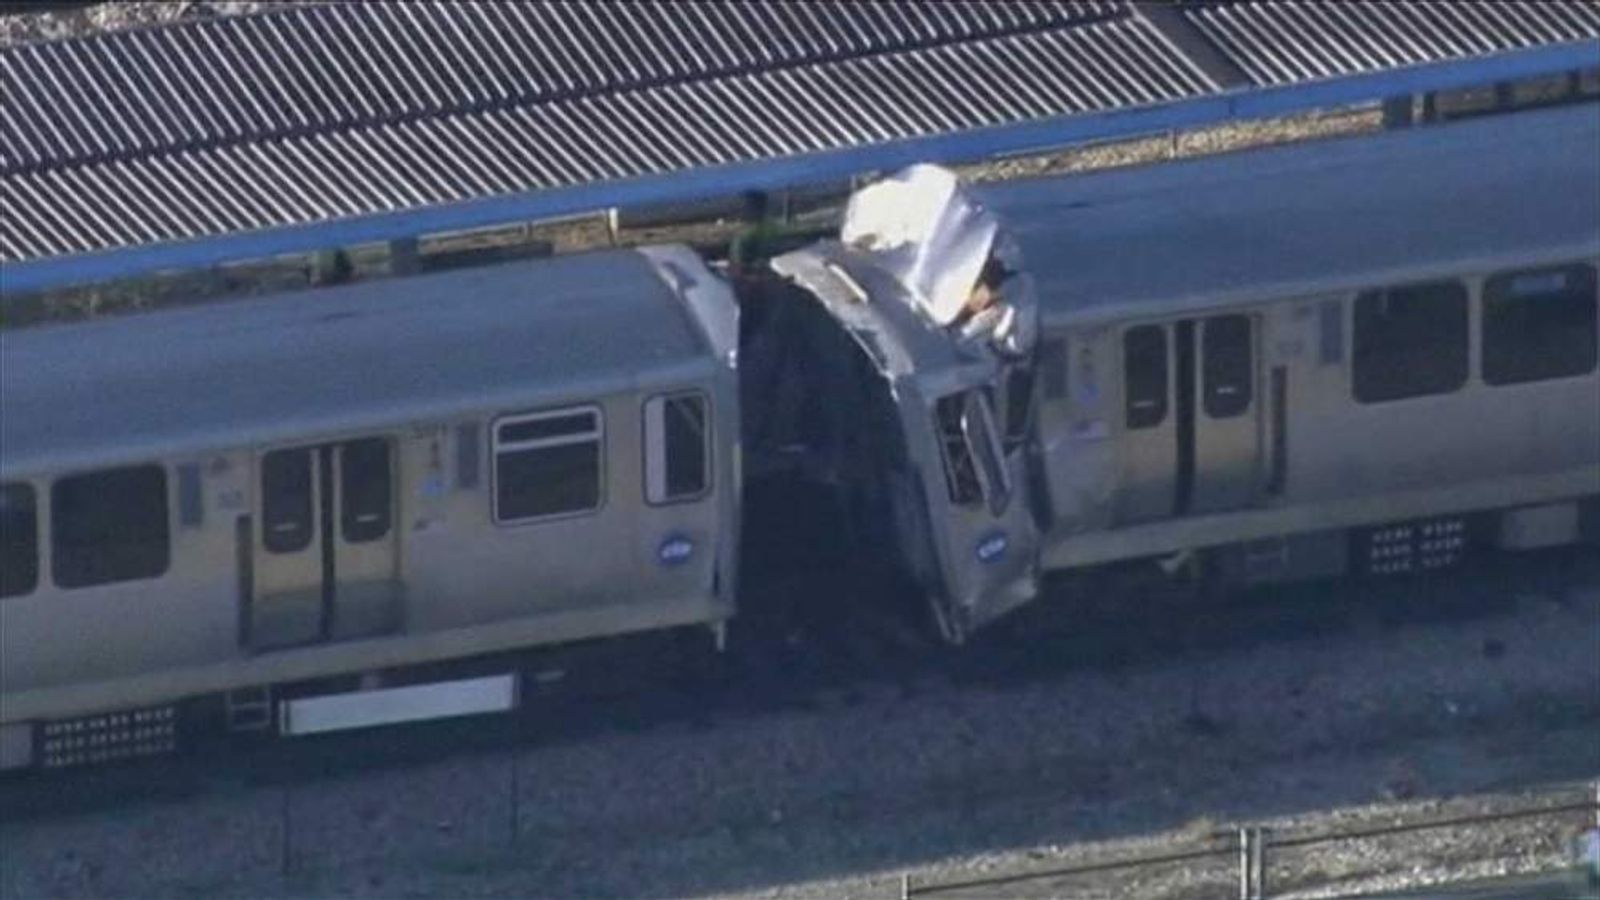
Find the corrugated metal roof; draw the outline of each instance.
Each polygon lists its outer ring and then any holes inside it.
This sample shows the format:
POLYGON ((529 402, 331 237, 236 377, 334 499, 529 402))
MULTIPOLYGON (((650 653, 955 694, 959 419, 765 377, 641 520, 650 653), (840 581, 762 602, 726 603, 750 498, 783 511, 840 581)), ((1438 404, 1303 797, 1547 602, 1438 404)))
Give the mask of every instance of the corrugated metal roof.
POLYGON ((1132 18, 826 63, 396 123, 6 175, 0 182, 9 215, 0 220, 0 259, 28 259, 342 217, 608 179, 804 153, 1088 110, 1153 103, 1214 90, 1215 86, 1146 24, 1132 18))
POLYGON ((1037 0, 1021 3, 894 3, 341 3, 20 46, 0 51, 0 77, 8 97, 0 112, 0 173, 402 121, 406 119, 524 105, 933 46, 1123 16, 1126 4, 1099 0, 1037 0))
POLYGON ((1256 2, 1203 5, 1185 10, 1189 19, 1259 85, 1272 85, 1540 45, 1600 38, 1600 5, 1592 2, 1342 2, 1338 3, 1256 2))
POLYGON ((1462 4, 1188 3, 1181 14, 1143 15, 1125 0, 1040 0, 1024 3, 841 2, 809 4, 758 0, 724 4, 442 3, 317 5, 0 50, 0 262, 23 262, 382 213, 727 164, 759 163, 835 149, 1214 95, 1246 76, 1257 85, 1274 85, 1600 35, 1600 13, 1592 3, 1462 4))

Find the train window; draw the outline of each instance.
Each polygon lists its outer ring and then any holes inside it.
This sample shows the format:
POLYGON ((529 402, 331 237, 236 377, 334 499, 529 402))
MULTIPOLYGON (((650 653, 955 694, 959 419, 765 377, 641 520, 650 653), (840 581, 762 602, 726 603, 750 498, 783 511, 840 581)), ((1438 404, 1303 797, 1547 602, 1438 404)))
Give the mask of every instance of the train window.
POLYGON ((1203 405, 1206 415, 1214 420, 1242 415, 1250 406, 1253 396, 1253 348, 1251 319, 1244 315, 1227 315, 1206 318, 1203 331, 1203 405))
POLYGON ((1126 427, 1131 430, 1157 426, 1166 418, 1168 402, 1168 372, 1166 331, 1162 326, 1138 326, 1125 332, 1123 338, 1126 409, 1126 427))
POLYGON ((977 392, 972 392, 967 395, 961 418, 961 429, 968 445, 979 464, 978 470, 990 513, 997 516, 1007 509, 1011 493, 1009 473, 1006 469, 991 407, 987 397, 977 392))
POLYGON ((1596 272, 1592 265, 1575 265, 1501 273, 1486 280, 1483 295, 1482 365, 1484 380, 1493 386, 1588 374, 1596 369, 1597 311, 1596 272))
POLYGON ((945 471, 948 494, 951 502, 958 505, 976 505, 982 501, 982 489, 973 456, 963 430, 964 394, 955 394, 937 400, 935 410, 945 471))
POLYGON ((693 499, 705 495, 708 485, 710 456, 708 406, 705 397, 697 392, 650 398, 645 405, 646 465, 646 500, 655 504, 693 499))
POLYGON ((494 521, 504 524, 598 509, 601 495, 601 452, 603 429, 600 411, 592 407, 539 413, 506 418, 496 423, 494 434, 494 521))
POLYGON ((1356 297, 1354 313, 1352 380, 1354 398, 1363 403, 1375 403, 1455 391, 1465 383, 1468 369, 1466 289, 1458 282, 1444 281, 1366 292, 1356 297))
POLYGON ((160 465, 144 465, 98 471, 56 480, 51 490, 52 575, 58 587, 75 588, 161 576, 170 565, 170 549, 167 480, 165 470, 160 465))
POLYGON ((952 502, 959 505, 976 505, 987 499, 990 512, 998 516, 1008 506, 1011 493, 1009 474, 1006 470, 992 412, 987 399, 981 392, 971 391, 940 398, 935 409, 949 494, 952 502))
POLYGON ((308 447, 270 452, 263 457, 261 473, 263 544, 270 553, 280 554, 300 552, 310 545, 314 533, 313 450, 308 447))
POLYGON ((388 534, 392 523, 392 485, 390 443, 385 438, 366 438, 343 443, 340 447, 340 529, 343 540, 351 544, 377 540, 388 534))
POLYGON ((36 588, 38 576, 38 530, 35 491, 31 485, 19 482, 0 485, 0 598, 28 594, 36 588))

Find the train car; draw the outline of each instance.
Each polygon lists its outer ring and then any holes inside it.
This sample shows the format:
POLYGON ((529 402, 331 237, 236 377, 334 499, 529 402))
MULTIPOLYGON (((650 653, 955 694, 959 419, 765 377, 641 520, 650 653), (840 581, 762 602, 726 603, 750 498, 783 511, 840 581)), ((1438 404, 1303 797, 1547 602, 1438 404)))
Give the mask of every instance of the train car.
POLYGON ((352 285, 212 306, 0 333, 0 532, 0 732, 6 765, 68 763, 150 751, 172 742, 177 701, 205 696, 248 698, 236 712, 288 733, 501 708, 515 702, 516 678, 500 673, 424 686, 370 684, 359 700, 277 702, 254 689, 350 673, 375 673, 497 651, 676 628, 720 628, 734 610, 738 534, 736 309, 730 290, 689 250, 672 247, 588 254, 352 285))
MULTIPOLYGON (((1203 584, 1250 584, 1362 572, 1388 574, 1451 566, 1477 545, 1521 549, 1600 539, 1600 377, 1596 370, 1596 274, 1600 251, 1600 108, 1590 104, 1451 125, 1242 152, 1196 161, 950 189, 948 176, 912 169, 854 197, 840 241, 826 241, 773 262, 858 350, 854 367, 811 356, 841 386, 813 388, 851 425, 835 432, 893 434, 910 456, 942 461, 943 474, 922 472, 932 527, 918 552, 884 543, 875 552, 896 552, 946 638, 953 642, 1034 594, 1041 575, 1149 562, 1203 584), (1000 294, 1020 324, 1003 342, 971 340, 962 321, 982 292, 974 284, 984 259, 1009 258, 1000 294), (984 410, 968 419, 952 415, 964 395, 984 410), (886 392, 888 415, 861 403, 886 392)), ((903 480, 892 462, 868 460, 855 478, 824 480, 856 523, 839 530, 873 532, 875 520, 904 518, 870 503, 878 486, 903 480)), ((746 390, 750 408, 784 408, 759 391, 746 390)), ((812 450, 838 456, 823 434, 812 450)))
POLYGON ((1042 303, 1036 445, 1051 517, 1042 544, 1042 569, 1070 569, 1137 557, 1183 556, 1229 581, 1249 583, 1342 573, 1418 571, 1452 564, 1474 545, 1521 549, 1595 537, 1600 500, 1600 377, 1597 373, 1597 270, 1600 254, 1600 107, 1584 105, 1445 126, 1254 151, 1137 169, 983 187, 976 195, 1015 231, 1042 303))
POLYGON ((1600 112, 1593 104, 1134 169, 973 187, 934 167, 912 167, 853 196, 840 237, 777 257, 770 276, 725 280, 687 248, 614 251, 380 281, 92 324, 0 331, 0 765, 59 764, 143 752, 172 743, 175 709, 198 698, 223 698, 228 717, 292 734, 509 708, 525 680, 499 653, 694 629, 717 637, 740 599, 764 593, 740 573, 771 548, 828 542, 873 578, 832 602, 871 604, 905 594, 951 643, 1036 597, 1043 575, 1124 563, 1231 583, 1440 568, 1481 543, 1518 550, 1600 538, 1600 435, 1596 271, 1600 261, 1600 112), (413 674, 474 659, 498 666, 464 677, 413 674), (804 492, 824 498, 819 529, 799 529, 804 492))

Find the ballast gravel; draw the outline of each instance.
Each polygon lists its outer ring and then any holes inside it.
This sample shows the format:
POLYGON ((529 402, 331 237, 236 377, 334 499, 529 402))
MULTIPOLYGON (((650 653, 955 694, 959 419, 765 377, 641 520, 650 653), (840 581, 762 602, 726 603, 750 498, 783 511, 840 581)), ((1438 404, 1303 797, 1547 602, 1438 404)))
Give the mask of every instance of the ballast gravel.
MULTIPOLYGON (((0 895, 7 897, 219 896, 766 897, 899 896, 902 887, 1188 847, 1243 822, 1302 831, 1512 806, 1600 775, 1600 589, 1529 593, 1493 614, 1395 625, 1377 621, 1235 649, 1005 684, 873 685, 802 708, 705 724, 686 722, 499 751, 469 752, 426 764, 308 779, 288 789, 223 785, 199 798, 0 825, 0 895)), ((1313 897, 1316 884, 1418 884, 1453 876, 1543 870, 1562 865, 1565 835, 1582 824, 1570 818, 1426 834, 1411 844, 1371 840, 1272 859, 1272 877, 1313 897)), ((1212 896, 1237 889, 1234 861, 1203 862, 1027 894, 1027 886, 963 896, 1212 896)))

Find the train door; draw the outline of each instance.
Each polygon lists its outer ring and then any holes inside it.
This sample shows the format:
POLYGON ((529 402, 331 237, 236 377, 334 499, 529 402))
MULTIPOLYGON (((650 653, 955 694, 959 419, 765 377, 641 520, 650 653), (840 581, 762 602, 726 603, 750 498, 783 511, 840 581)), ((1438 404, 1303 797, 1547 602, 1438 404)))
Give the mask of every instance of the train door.
POLYGON ((252 548, 245 644, 253 649, 267 649, 380 634, 398 627, 397 541, 395 524, 394 451, 389 438, 373 437, 341 442, 273 449, 257 458, 256 528, 252 548))
POLYGON ((1130 327, 1123 332, 1124 421, 1117 512, 1118 522, 1125 524, 1191 514, 1222 511, 1250 505, 1257 498, 1261 451, 1261 406, 1256 388, 1260 330, 1253 315, 1228 314, 1130 327))

